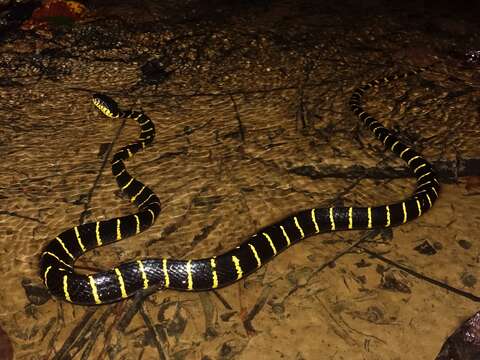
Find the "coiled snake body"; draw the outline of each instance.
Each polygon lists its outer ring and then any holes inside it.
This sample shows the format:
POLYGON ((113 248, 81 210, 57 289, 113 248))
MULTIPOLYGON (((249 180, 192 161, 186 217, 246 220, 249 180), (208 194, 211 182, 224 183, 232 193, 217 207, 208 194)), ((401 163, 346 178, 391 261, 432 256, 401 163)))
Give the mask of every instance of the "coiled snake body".
POLYGON ((313 208, 301 211, 261 230, 236 247, 220 255, 207 258, 182 260, 165 258, 137 260, 123 263, 111 270, 88 274, 80 274, 74 270, 74 263, 77 258, 93 248, 111 243, 142 232, 152 225, 160 213, 160 201, 153 191, 129 174, 123 162, 152 143, 155 133, 154 124, 143 112, 121 111, 113 100, 103 95, 94 95, 93 104, 108 117, 136 119, 141 128, 140 138, 135 142, 122 148, 113 156, 112 171, 120 188, 139 209, 137 213, 113 219, 88 223, 76 226, 61 233, 46 246, 41 254, 40 273, 45 285, 53 295, 72 303, 88 305, 109 303, 127 298, 142 290, 153 286, 179 290, 208 290, 228 285, 255 271, 283 250, 305 238, 319 233, 339 230, 383 228, 398 225, 417 218, 431 208, 438 197, 440 186, 430 163, 400 140, 364 110, 361 104, 362 95, 369 89, 396 79, 414 75, 426 69, 422 68, 399 75, 394 75, 378 80, 374 80, 359 87, 354 91, 349 103, 351 110, 384 145, 407 163, 417 180, 416 190, 411 197, 397 203, 373 207, 345 207, 313 208))

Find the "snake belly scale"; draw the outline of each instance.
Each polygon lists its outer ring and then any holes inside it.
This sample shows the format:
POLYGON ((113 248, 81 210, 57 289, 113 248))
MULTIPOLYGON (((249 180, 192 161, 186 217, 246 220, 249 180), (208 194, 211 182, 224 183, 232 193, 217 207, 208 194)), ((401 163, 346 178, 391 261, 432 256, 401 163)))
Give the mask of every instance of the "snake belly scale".
POLYGON ((417 180, 416 189, 411 196, 400 202, 372 207, 337 207, 313 208, 300 211, 262 229, 235 248, 213 257, 183 260, 166 258, 144 259, 122 263, 110 270, 87 274, 75 272, 74 263, 76 259, 91 249, 124 239, 148 229, 160 214, 160 200, 151 189, 135 178, 126 170, 125 161, 152 143, 155 135, 154 123, 142 112, 120 110, 115 102, 105 95, 94 95, 93 104, 105 115, 112 118, 132 118, 140 124, 141 134, 137 141, 122 148, 114 154, 112 161, 112 172, 120 188, 138 208, 138 212, 132 215, 79 225, 64 231, 46 245, 41 254, 40 265, 40 275, 45 285, 54 296, 75 304, 91 305, 115 302, 129 297, 144 289, 154 287, 191 291, 214 289, 228 285, 249 275, 284 250, 303 239, 319 233, 341 230, 383 228, 403 224, 420 216, 432 207, 439 195, 440 185, 430 163, 414 150, 402 142, 398 138, 363 109, 361 102, 364 93, 370 89, 394 80, 417 74, 427 68, 423 68, 402 74, 371 81, 355 89, 349 101, 350 109, 384 146, 405 161, 417 180))

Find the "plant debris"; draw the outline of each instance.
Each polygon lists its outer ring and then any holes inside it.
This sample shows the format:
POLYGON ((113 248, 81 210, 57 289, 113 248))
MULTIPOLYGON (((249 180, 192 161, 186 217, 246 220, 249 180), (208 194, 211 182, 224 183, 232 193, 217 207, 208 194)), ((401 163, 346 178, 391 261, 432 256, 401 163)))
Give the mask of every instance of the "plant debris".
POLYGON ((54 26, 68 26, 81 19, 87 14, 87 8, 82 4, 75 1, 51 0, 42 1, 42 5, 34 10, 30 18, 23 23, 21 27, 22 30, 30 30, 49 31, 50 28, 54 26))

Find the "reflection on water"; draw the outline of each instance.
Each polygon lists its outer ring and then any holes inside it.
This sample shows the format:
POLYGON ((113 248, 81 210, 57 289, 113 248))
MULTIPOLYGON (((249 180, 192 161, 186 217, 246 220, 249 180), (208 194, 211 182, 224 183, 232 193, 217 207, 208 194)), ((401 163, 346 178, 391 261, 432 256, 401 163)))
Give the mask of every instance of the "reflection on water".
MULTIPOLYGON (((422 32, 423 17, 405 5, 394 14, 366 14, 364 9, 353 16, 338 4, 284 1, 279 3, 220 4, 210 11, 191 12, 195 4, 190 3, 182 16, 171 3, 98 7, 99 17, 54 32, 53 39, 30 33, 10 35, 0 45, 0 240, 0 275, 4 291, 0 292, 0 321, 6 338, 12 345, 17 359, 109 358, 114 359, 220 359, 278 358, 295 359, 340 358, 433 359, 447 335, 476 308, 470 302, 421 281, 364 254, 345 250, 361 236, 361 232, 325 234, 303 241, 242 282, 216 292, 190 293, 159 291, 147 298, 94 308, 76 307, 49 298, 38 275, 38 256, 42 247, 58 233, 82 221, 101 220, 131 213, 135 210, 119 191, 108 167, 102 167, 104 149, 112 142, 116 149, 138 137, 137 124, 127 122, 114 142, 121 122, 102 118, 90 104, 91 93, 104 92, 116 98, 125 107, 141 108, 155 121, 157 132, 155 144, 126 164, 133 174, 154 189, 164 204, 161 216, 150 230, 130 240, 93 251, 77 263, 83 269, 105 269, 127 260, 163 256, 186 258, 218 254, 239 244, 256 230, 298 210, 315 206, 380 204, 405 198, 413 190, 414 181, 406 176, 404 164, 386 152, 358 124, 345 105, 354 86, 393 70, 410 69, 453 43, 455 32, 438 39, 436 33, 422 32), (382 286, 391 277, 410 292, 400 292, 382 286), (420 340, 423 346, 406 350, 405 345, 420 340), (433 43, 441 49, 434 51, 428 45, 433 43), (157 67, 142 68, 147 62, 157 67)), ((442 69, 374 91, 366 97, 368 110, 436 163, 478 157, 478 118, 474 90, 450 97, 476 81, 471 69, 456 69, 451 63, 442 69)), ((478 282, 461 283, 467 273, 475 277, 474 245, 470 249, 457 245, 466 241, 475 244, 475 229, 480 229, 475 187, 465 187, 461 178, 458 184, 446 186, 433 212, 417 221, 381 234, 365 245, 400 264, 473 293, 478 292, 478 282), (434 244, 438 252, 432 256, 419 254, 414 248, 425 241, 434 244)))

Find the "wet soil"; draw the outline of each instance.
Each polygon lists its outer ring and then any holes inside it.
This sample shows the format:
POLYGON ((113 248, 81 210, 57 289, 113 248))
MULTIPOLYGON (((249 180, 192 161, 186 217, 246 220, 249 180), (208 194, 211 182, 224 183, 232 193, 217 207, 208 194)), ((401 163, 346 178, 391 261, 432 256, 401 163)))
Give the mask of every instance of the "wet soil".
POLYGON ((380 1, 284 1, 252 0, 236 1, 94 2, 88 3, 91 14, 81 22, 53 26, 49 31, 6 31, 0 41, 0 278, 3 284, 0 299, 0 350, 6 359, 358 359, 434 359, 446 338, 479 308, 480 177, 480 73, 477 64, 467 62, 466 52, 480 49, 479 24, 468 7, 439 6, 426 1, 421 6, 380 1), (437 61, 431 71, 372 90, 365 98, 366 109, 436 165, 443 185, 441 197, 433 209, 418 220, 390 230, 327 233, 304 240, 246 279, 224 289, 194 294, 162 290, 112 305, 96 307, 74 306, 50 297, 37 273, 40 249, 63 230, 86 221, 102 220, 136 211, 120 194, 108 165, 113 151, 138 137, 137 124, 105 119, 92 107, 91 94, 101 91, 115 98, 123 107, 141 109, 154 120, 157 130, 155 144, 127 163, 131 172, 157 192, 164 207, 153 228, 135 238, 88 253, 77 265, 85 269, 107 269, 118 263, 143 257, 200 257, 218 254, 239 244, 258 229, 299 210, 315 206, 383 204, 408 197, 415 183, 402 161, 387 153, 347 108, 351 91, 363 82, 394 72, 402 72, 437 61))

